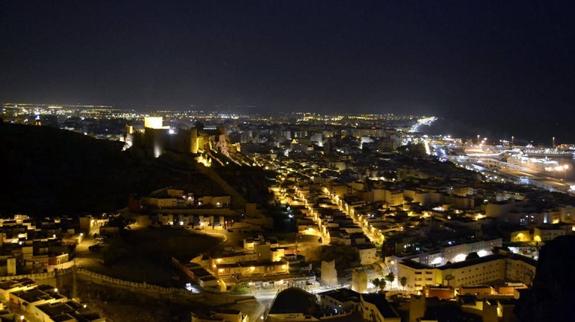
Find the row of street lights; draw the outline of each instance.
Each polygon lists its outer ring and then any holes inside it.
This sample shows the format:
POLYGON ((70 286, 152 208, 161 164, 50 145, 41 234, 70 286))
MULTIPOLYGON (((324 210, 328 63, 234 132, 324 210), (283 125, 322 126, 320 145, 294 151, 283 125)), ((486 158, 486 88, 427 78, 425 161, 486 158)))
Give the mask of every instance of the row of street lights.
POLYGON ((343 212, 349 216, 362 230, 365 235, 369 238, 371 242, 377 245, 382 245, 384 241, 384 236, 379 229, 370 224, 366 216, 361 214, 356 216, 354 212, 345 201, 341 200, 335 193, 331 193, 327 187, 323 187, 324 191, 332 200, 332 202, 338 206, 339 210, 343 212))

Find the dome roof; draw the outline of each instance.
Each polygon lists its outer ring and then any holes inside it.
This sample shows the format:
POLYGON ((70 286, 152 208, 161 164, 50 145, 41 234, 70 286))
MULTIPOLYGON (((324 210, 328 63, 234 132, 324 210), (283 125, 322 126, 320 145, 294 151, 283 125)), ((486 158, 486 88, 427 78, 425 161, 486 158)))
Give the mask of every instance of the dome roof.
POLYGON ((276 297, 268 314, 277 314, 300 313, 311 315, 319 311, 319 305, 315 296, 299 288, 292 287, 281 291, 276 297))

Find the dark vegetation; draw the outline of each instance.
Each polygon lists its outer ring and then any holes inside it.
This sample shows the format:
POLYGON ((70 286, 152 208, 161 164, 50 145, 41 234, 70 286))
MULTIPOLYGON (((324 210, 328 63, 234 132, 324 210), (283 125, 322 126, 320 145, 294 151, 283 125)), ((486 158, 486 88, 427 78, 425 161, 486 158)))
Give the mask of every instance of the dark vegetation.
POLYGON ((249 202, 254 202, 266 206, 273 197, 268 188, 270 184, 270 179, 274 176, 272 172, 265 171, 260 168, 254 167, 240 166, 230 165, 230 166, 219 168, 218 171, 219 175, 243 196, 249 202))
POLYGON ((139 282, 145 281, 155 284, 170 286, 170 280, 174 270, 171 258, 173 257, 181 261, 186 262, 201 253, 218 246, 222 239, 202 234, 196 234, 184 229, 162 227, 160 228, 150 228, 138 230, 126 230, 106 241, 106 245, 96 253, 101 260, 100 264, 96 261, 89 269, 100 273, 119 278, 139 282))
MULTIPOLYGON (((173 321, 177 322, 190 321, 190 312, 205 306, 199 303, 187 302, 183 300, 177 302, 170 298, 155 297, 119 288, 97 284, 80 278, 78 278, 76 282, 77 295, 82 299, 82 302, 87 304, 90 309, 102 313, 110 321, 135 322, 173 321)), ((66 296, 73 297, 73 285, 72 274, 63 276, 62 282, 58 287, 66 296)))
POLYGON ((357 250, 355 247, 342 245, 332 245, 328 246, 322 246, 321 251, 321 261, 330 261, 335 260, 335 266, 339 277, 340 276, 344 276, 351 268, 359 265, 359 255, 357 250))

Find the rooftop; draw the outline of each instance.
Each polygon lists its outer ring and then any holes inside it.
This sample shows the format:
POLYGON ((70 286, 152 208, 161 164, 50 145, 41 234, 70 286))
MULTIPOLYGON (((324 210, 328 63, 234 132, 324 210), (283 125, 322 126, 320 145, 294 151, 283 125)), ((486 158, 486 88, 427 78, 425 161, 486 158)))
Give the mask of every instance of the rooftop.
POLYGON ((347 302, 351 301, 355 302, 359 302, 359 298, 360 294, 350 289, 346 288, 339 288, 341 289, 337 289, 319 293, 320 296, 324 296, 332 298, 340 302, 347 302))
POLYGON ((302 289, 293 287, 284 290, 277 295, 270 309, 269 314, 279 314, 300 313, 312 315, 319 312, 319 306, 316 297, 302 289))
POLYGON ((439 267, 439 269, 454 269, 461 268, 473 265, 484 263, 495 260, 501 259, 505 259, 506 257, 502 255, 494 254, 495 255, 490 255, 478 258, 463 261, 455 263, 447 264, 443 266, 439 267))
POLYGON ((385 298, 385 295, 374 293, 369 294, 362 294, 361 296, 363 300, 372 304, 376 306, 379 311, 384 318, 388 318, 399 317, 397 312, 389 303, 385 298))
POLYGON ((73 301, 67 301, 65 302, 51 303, 40 305, 37 307, 46 314, 53 320, 58 322, 61 321, 70 321, 70 320, 82 322, 97 321, 102 318, 96 313, 86 310, 83 305, 77 302, 73 301))

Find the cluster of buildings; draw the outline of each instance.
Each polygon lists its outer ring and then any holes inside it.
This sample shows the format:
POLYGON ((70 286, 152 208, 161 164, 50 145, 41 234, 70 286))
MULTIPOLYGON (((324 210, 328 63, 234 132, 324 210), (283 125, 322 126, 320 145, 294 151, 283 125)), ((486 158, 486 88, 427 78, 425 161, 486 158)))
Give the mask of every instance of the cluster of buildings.
POLYGON ((286 253, 286 248, 278 245, 267 242, 255 241, 246 241, 243 249, 237 249, 217 255, 211 256, 202 255, 181 266, 181 268, 193 281, 197 281, 201 286, 216 289, 220 291, 224 291, 233 290, 234 285, 239 285, 247 283, 265 282, 274 286, 280 286, 291 281, 293 276, 290 273, 290 261, 286 253))
MULTIPOLYGON (((268 182, 276 200, 266 209, 282 209, 274 220, 287 223, 285 233, 296 235, 293 241, 279 241, 262 232, 261 224, 255 229, 234 229, 258 212, 255 204, 247 202, 244 209, 232 206, 236 195, 229 193, 192 194, 185 189, 165 188, 137 200, 138 224, 172 226, 222 235, 230 240, 222 249, 182 262, 174 259, 174 264, 191 281, 205 291, 246 293, 273 299, 265 318, 269 321, 439 321, 444 313, 468 315, 487 321, 509 320, 513 317, 513 306, 524 290, 531 286, 536 271, 539 246, 557 237, 573 233, 575 225, 575 202, 571 196, 513 184, 512 175, 501 171, 501 162, 524 167, 521 157, 515 161, 511 143, 492 151, 484 151, 485 140, 477 142, 472 152, 459 140, 448 136, 430 137, 416 132, 435 118, 400 117, 389 115, 323 115, 308 113, 271 117, 158 112, 156 116, 142 115, 126 118, 123 141, 156 157, 169 152, 193 158, 204 166, 202 171, 216 171, 229 164, 249 167, 256 166, 276 175, 268 182), (352 249, 357 256, 357 262, 349 262, 345 271, 335 270, 343 259, 324 260, 315 255, 329 247, 352 249), (231 245, 239 239, 242 245, 231 245)), ((22 217, 0 221, 1 263, 6 276, 21 271, 48 271, 71 260, 64 248, 79 237, 74 230, 51 229, 48 221, 39 227, 22 217)), ((248 321, 248 316, 239 310, 215 309, 193 313, 191 321, 248 321)), ((90 236, 113 230, 104 218, 80 218, 80 227, 90 236)), ((24 107, 42 117, 67 115, 62 108, 48 107, 43 109, 24 107)), ((568 167, 546 161, 540 164, 542 172, 568 171, 568 167)), ((16 115, 21 106, 5 106, 3 112, 16 115)))
POLYGON ((428 286, 447 286, 455 288, 468 286, 487 285, 494 283, 503 283, 508 281, 525 285, 531 285, 535 275, 536 265, 536 261, 524 256, 512 254, 494 254, 482 257, 468 258, 462 261, 447 264, 439 266, 432 266, 424 264, 411 260, 403 260, 397 264, 397 273, 400 279, 404 279, 404 283, 407 288, 420 290, 428 286))
POLYGON ((551 194, 543 192, 537 197, 547 201, 543 203, 532 193, 519 194, 515 193, 512 197, 506 198, 502 198, 488 202, 485 206, 485 215, 490 218, 515 225, 525 227, 530 227, 539 226, 548 227, 551 225, 562 225, 565 230, 569 230, 575 222, 575 205, 571 203, 563 203, 559 200, 555 200, 557 197, 551 194))
POLYGON ((438 295, 442 295, 437 291, 432 296, 420 295, 415 295, 410 298, 395 297, 391 298, 381 293, 361 293, 345 288, 331 290, 314 295, 297 288, 291 288, 278 293, 266 317, 266 321, 390 321, 394 322, 407 321, 444 321, 456 317, 469 321, 484 321, 488 322, 509 321, 516 319, 514 309, 517 302, 516 295, 503 291, 499 294, 490 293, 479 288, 465 290, 462 294, 446 299, 438 295))
POLYGON ((2 107, 0 117, 5 122, 29 125, 48 126, 67 130, 93 136, 102 139, 122 141, 126 120, 138 119, 138 114, 133 111, 117 109, 111 106, 97 105, 51 104, 9 103, 5 103, 2 107))
MULTIPOLYGON (((573 233, 573 201, 570 197, 494 180, 492 176, 447 162, 447 153, 439 157, 437 141, 399 128, 394 131, 378 131, 376 127, 365 131, 349 126, 349 132, 339 131, 318 134, 309 123, 300 126, 291 124, 295 130, 266 136, 275 140, 275 147, 261 140, 251 154, 258 165, 278 172, 277 181, 271 188, 278 203, 287 208, 286 219, 294 221, 298 235, 318 237, 318 247, 342 246, 354 248, 359 259, 350 272, 337 272, 334 262, 321 262, 320 281, 323 287, 345 286, 345 292, 356 292, 358 296, 385 289, 389 296, 400 295, 406 303, 397 305, 398 312, 410 306, 420 307, 412 313, 420 319, 436 316, 446 308, 487 321, 510 319, 516 301, 532 284, 536 271, 539 246, 559 236, 573 233), (381 139, 397 137, 397 145, 372 145, 381 139), (387 283, 375 285, 376 279, 385 279, 387 283)), ((269 316, 281 320, 283 313, 272 309, 269 316)), ((343 300, 335 305, 336 309, 351 306, 343 300)), ((461 143, 451 139, 442 143, 456 145, 461 143)), ((288 316, 304 320, 306 314, 288 316)), ((318 125, 329 120, 316 120, 318 125)), ((314 117, 303 117, 307 122, 314 117)), ((322 314, 313 317, 321 319, 322 314)))
POLYGON ((168 226, 181 226, 194 229, 224 230, 228 228, 232 223, 241 219, 242 213, 237 210, 231 208, 232 202, 231 196, 227 195, 205 195, 199 196, 181 189, 166 188, 153 192, 139 201, 139 207, 141 206, 147 215, 145 220, 139 218, 140 224, 146 221, 148 225, 154 221, 161 225, 168 226))
POLYGON ((261 225, 242 223, 249 218, 253 222, 255 209, 251 209, 248 203, 245 209, 232 209, 230 195, 208 195, 198 196, 180 189, 166 188, 154 192, 139 201, 143 209, 136 219, 136 223, 142 226, 157 225, 179 227, 196 231, 211 233, 231 239, 238 239, 247 231, 251 232, 250 236, 240 240, 241 245, 235 245, 231 243, 216 254, 203 254, 185 263, 174 259, 174 263, 187 278, 202 288, 223 292, 232 291, 239 285, 250 286, 257 288, 284 288, 289 284, 305 285, 309 282, 313 283, 316 279, 309 277, 310 264, 306 265, 292 244, 280 244, 277 240, 264 237, 261 225))
POLYGON ((204 289, 209 289, 221 292, 241 292, 250 294, 267 293, 273 294, 277 291, 292 286, 296 286, 309 289, 319 286, 317 279, 311 272, 312 267, 311 263, 306 262, 304 256, 298 254, 297 247, 292 244, 280 243, 276 240, 264 238, 262 234, 254 238, 243 239, 242 247, 229 246, 215 253, 209 254, 203 254, 186 262, 182 263, 174 259, 175 264, 184 274, 190 280, 204 289))
POLYGON ((340 288, 318 293, 314 295, 298 288, 289 288, 277 294, 265 318, 266 321, 379 321, 383 322, 388 321, 398 322, 403 321, 444 321, 457 317, 466 321, 483 321, 487 322, 512 321, 517 319, 515 309, 520 295, 526 291, 525 287, 521 288, 515 285, 505 285, 497 288, 479 286, 460 288, 455 295, 453 289, 436 287, 427 289, 419 295, 413 295, 409 297, 393 295, 382 293, 361 293, 345 288, 340 288))
POLYGON ((56 269, 68 268, 73 265, 72 256, 75 246, 82 237, 77 231, 77 227, 71 218, 46 219, 36 221, 25 215, 14 215, 13 217, 0 219, 0 276, 5 276, 35 273, 50 272, 56 269))
MULTIPOLYGON (((33 280, 25 278, 19 279, 11 279, 0 282, 0 304, 7 312, 13 316, 12 321, 31 321, 54 322, 68 321, 73 322, 103 322, 107 320, 86 305, 59 293, 57 288, 50 285, 38 285, 33 280)), ((5 312, 6 311, 0 311, 0 316, 5 312)))
POLYGON ((358 251, 361 265, 369 265, 375 263, 379 258, 375 246, 366 235, 360 226, 332 201, 325 189, 308 189, 304 187, 299 188, 295 186, 292 188, 284 189, 272 188, 278 196, 279 200, 284 200, 294 207, 300 207, 304 217, 297 217, 298 233, 305 235, 311 235, 321 237, 321 244, 326 245, 341 245, 355 247, 358 251))

